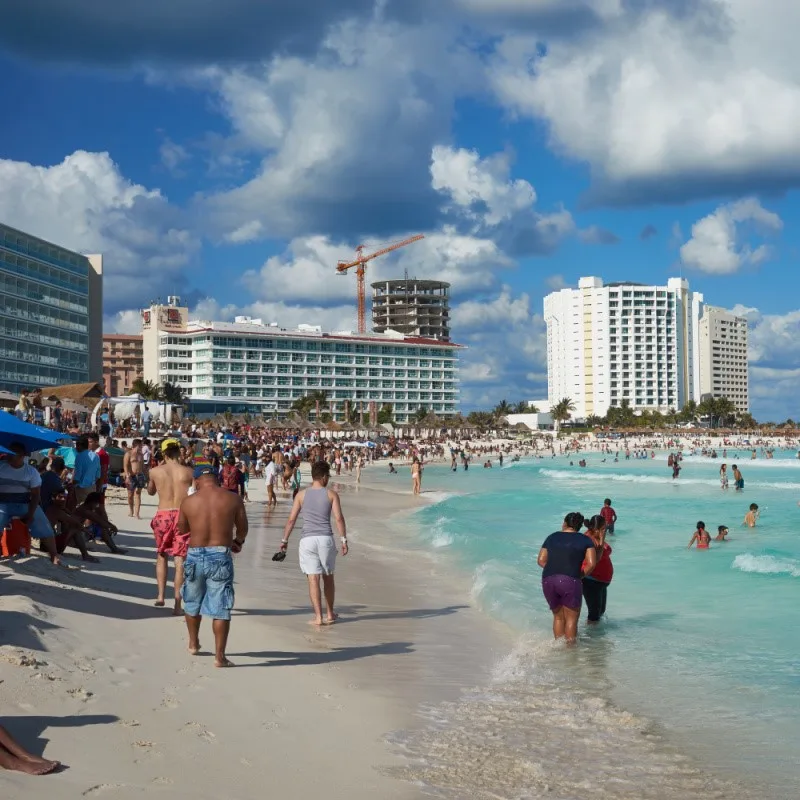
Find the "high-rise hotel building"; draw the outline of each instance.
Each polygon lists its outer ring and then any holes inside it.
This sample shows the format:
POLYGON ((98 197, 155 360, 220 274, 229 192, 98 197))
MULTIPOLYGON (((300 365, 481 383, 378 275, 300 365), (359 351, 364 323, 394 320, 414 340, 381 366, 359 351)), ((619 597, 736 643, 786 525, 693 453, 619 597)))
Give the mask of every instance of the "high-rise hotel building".
POLYGON ((411 337, 395 332, 358 334, 349 332, 323 333, 319 327, 305 326, 290 330, 249 317, 237 317, 235 322, 192 321, 176 296, 165 305, 154 305, 142 312, 143 372, 144 380, 178 385, 185 391, 189 413, 204 414, 219 413, 286 414, 294 401, 320 389, 327 394, 328 402, 320 411, 330 411, 337 420, 344 419, 346 410, 374 409, 391 403, 395 422, 406 423, 422 407, 442 418, 456 414, 459 406, 458 345, 429 338, 411 337))
POLYGON ((620 406, 626 401, 635 410, 679 410, 690 400, 701 402, 700 361, 700 322, 703 306, 703 295, 689 290, 688 280, 671 278, 665 286, 649 286, 632 283, 605 284, 597 277, 580 278, 578 289, 564 289, 550 294, 544 298, 544 314, 547 327, 548 398, 551 404, 570 397, 576 407, 572 417, 604 416, 611 407, 620 406))
POLYGON ((701 397, 708 395, 714 398, 727 397, 736 407, 737 411, 743 413, 749 411, 748 350, 748 331, 747 320, 721 308, 705 306, 700 323, 700 353, 701 397))
POLYGON ((102 284, 103 260, 101 255, 86 256, 0 223, 0 384, 0 389, 17 392, 23 389, 96 381, 102 382, 102 284))

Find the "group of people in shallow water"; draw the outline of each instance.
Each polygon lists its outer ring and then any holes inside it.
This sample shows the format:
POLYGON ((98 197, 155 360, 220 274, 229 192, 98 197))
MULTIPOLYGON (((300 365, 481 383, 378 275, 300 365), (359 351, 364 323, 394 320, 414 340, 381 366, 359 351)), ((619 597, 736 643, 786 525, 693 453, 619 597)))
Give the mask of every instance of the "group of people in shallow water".
POLYGON ((610 499, 606 498, 600 513, 589 518, 578 512, 566 514, 561 530, 549 535, 541 546, 537 562, 542 569, 542 589, 553 616, 553 632, 556 639, 565 638, 570 644, 577 639, 577 627, 584 599, 587 606, 589 624, 597 624, 606 611, 608 588, 613 578, 612 549, 606 541, 606 535, 613 535, 617 516, 610 499), (580 532, 584 526, 587 532, 580 532))

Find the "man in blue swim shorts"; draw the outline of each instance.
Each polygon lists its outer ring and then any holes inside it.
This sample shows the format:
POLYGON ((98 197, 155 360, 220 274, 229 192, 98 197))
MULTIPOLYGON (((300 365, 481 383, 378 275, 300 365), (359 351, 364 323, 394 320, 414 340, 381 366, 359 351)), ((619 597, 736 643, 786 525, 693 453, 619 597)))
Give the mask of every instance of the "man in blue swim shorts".
POLYGON ((199 634, 202 617, 212 617, 215 642, 215 667, 233 667, 225 654, 234 599, 234 568, 232 554, 240 552, 248 532, 248 521, 241 497, 220 487, 211 464, 206 461, 195 465, 194 476, 196 492, 182 500, 178 521, 178 529, 181 534, 189 535, 189 545, 184 567, 185 575, 181 593, 189 638, 189 652, 194 656, 200 652, 199 634))

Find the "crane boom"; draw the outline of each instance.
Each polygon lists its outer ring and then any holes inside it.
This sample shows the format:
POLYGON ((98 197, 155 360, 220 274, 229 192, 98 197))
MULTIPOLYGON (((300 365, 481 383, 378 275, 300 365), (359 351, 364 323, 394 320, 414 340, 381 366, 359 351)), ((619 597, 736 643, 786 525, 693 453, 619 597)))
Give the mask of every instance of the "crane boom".
POLYGON ((357 259, 350 262, 339 261, 336 268, 338 274, 344 274, 351 268, 356 268, 357 282, 358 322, 358 333, 366 333, 366 315, 365 310, 366 302, 365 279, 366 266, 369 261, 425 238, 423 234, 419 234, 388 246, 368 255, 363 255, 364 245, 357 247, 357 259))

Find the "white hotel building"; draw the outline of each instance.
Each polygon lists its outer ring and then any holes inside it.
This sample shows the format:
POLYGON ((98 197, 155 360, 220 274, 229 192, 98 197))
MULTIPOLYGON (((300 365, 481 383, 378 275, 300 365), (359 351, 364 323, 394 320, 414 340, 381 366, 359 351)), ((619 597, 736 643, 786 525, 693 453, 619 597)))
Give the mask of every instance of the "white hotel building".
POLYGON ((372 402, 378 408, 391 403, 395 421, 403 425, 421 406, 441 417, 455 415, 459 408, 458 344, 407 336, 391 331, 381 334, 323 333, 319 327, 302 326, 292 331, 248 317, 237 317, 234 323, 188 320, 188 308, 181 307, 179 298, 170 298, 167 305, 154 305, 142 312, 143 355, 143 378, 149 381, 174 384, 184 389, 190 413, 209 415, 229 411, 285 415, 294 401, 313 391, 326 391, 329 403, 327 410, 338 420, 344 420, 346 406, 367 412, 372 402))
POLYGON ((747 320, 721 308, 705 306, 700 323, 700 353, 701 397, 709 395, 715 398, 724 397, 733 402, 739 412, 744 413, 749 411, 748 352, 748 331, 747 320))
POLYGON ((703 306, 703 295, 689 290, 688 280, 671 278, 665 286, 648 286, 632 283, 613 283, 606 285, 597 277, 580 278, 578 289, 564 289, 550 294, 544 298, 544 314, 547 327, 548 398, 551 404, 569 397, 575 405, 574 418, 585 418, 591 415, 604 416, 610 407, 622 405, 625 400, 635 410, 679 410, 690 400, 701 402, 699 325, 703 306))

